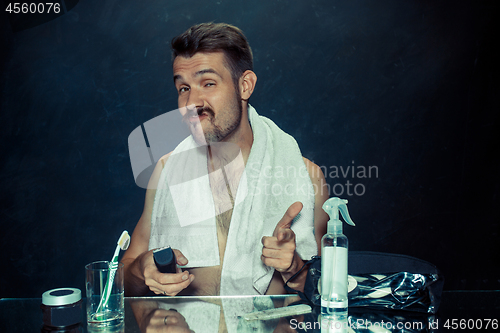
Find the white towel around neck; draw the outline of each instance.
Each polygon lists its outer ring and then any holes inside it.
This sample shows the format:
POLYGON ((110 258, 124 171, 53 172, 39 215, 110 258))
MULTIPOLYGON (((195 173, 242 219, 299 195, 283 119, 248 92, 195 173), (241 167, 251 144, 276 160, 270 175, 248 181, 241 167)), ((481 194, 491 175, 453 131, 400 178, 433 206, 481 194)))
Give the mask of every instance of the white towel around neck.
MULTIPOLYGON (((265 236, 272 236, 275 227, 291 204, 297 201, 303 202, 303 209, 293 222, 291 227, 296 235, 297 253, 305 260, 318 253, 314 233, 314 189, 296 141, 267 118, 258 115, 254 108, 249 105, 248 114, 254 137, 252 148, 238 186, 228 234, 221 276, 220 295, 256 295, 265 293, 272 278, 274 269, 263 264, 261 260, 262 247, 261 238, 265 236)), ((215 206, 210 186, 207 165, 207 146, 198 146, 190 135, 177 146, 167 161, 161 174, 153 206, 149 250, 169 245, 173 248, 178 249, 188 258, 189 263, 186 267, 203 267, 220 265, 217 235, 215 206)), ((233 163, 243 163, 240 153, 233 163)))

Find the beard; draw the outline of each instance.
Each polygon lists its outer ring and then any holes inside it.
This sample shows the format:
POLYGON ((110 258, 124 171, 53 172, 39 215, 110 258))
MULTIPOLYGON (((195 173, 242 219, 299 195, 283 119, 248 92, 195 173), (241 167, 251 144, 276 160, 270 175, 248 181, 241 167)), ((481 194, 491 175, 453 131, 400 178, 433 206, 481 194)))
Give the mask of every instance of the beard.
POLYGON ((205 107, 197 108, 196 112, 198 116, 205 115, 208 123, 202 124, 198 122, 189 125, 193 137, 199 145, 208 145, 222 141, 232 134, 235 129, 241 124, 242 112, 241 98, 238 90, 236 91, 233 99, 220 110, 219 109, 217 117, 211 107, 205 107))

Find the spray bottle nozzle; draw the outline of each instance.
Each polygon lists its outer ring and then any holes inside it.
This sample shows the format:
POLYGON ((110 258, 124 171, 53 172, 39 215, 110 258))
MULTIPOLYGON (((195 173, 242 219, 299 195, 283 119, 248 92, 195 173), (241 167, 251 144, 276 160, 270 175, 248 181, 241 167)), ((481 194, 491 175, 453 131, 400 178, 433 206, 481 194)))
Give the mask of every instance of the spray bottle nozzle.
POLYGON ((330 220, 328 223, 328 232, 342 232, 342 223, 339 217, 339 210, 346 223, 352 226, 356 226, 350 217, 347 207, 348 200, 337 198, 339 197, 332 197, 325 202, 322 207, 325 212, 330 216, 330 220))

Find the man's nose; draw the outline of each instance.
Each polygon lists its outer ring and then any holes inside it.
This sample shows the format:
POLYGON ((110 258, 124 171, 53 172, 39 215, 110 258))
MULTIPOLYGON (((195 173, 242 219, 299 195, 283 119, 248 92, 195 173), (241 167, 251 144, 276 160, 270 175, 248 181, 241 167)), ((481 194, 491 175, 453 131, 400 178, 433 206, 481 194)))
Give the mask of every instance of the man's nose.
POLYGON ((197 108, 194 104, 190 104, 180 108, 179 110, 183 118, 188 117, 192 115, 197 112, 197 108))
POLYGON ((204 101, 203 94, 196 89, 191 89, 189 92, 188 98, 187 98, 185 106, 187 107, 189 111, 191 111, 190 107, 198 108, 204 106, 204 101))

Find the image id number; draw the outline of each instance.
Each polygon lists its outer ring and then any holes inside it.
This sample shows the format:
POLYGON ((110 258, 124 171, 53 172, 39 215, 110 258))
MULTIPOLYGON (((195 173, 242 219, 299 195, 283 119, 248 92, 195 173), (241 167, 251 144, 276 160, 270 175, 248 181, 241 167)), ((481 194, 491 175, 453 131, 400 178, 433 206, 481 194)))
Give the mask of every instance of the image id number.
POLYGON ((463 319, 447 319, 444 325, 444 328, 449 329, 455 330, 459 329, 480 330, 484 329, 485 330, 492 329, 497 330, 499 327, 498 319, 467 319, 469 320, 463 319))
POLYGON ((30 13, 34 14, 35 13, 41 14, 46 13, 60 13, 61 9, 61 3, 8 3, 7 7, 5 11, 7 12, 16 14, 21 13, 25 14, 30 13))

